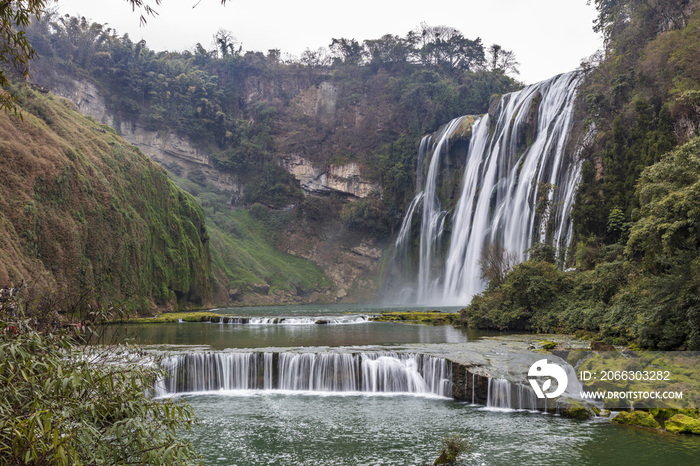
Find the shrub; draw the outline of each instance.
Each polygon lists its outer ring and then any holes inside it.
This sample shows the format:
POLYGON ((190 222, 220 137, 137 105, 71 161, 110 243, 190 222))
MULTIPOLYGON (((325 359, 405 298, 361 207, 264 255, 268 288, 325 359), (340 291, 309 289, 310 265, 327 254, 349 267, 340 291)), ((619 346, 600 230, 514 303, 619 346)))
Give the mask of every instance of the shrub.
POLYGON ((472 445, 464 438, 456 434, 451 434, 441 439, 442 449, 439 457, 435 460, 434 464, 453 464, 463 453, 467 453, 472 449, 472 445))
POLYGON ((389 230, 381 211, 380 204, 377 200, 368 198, 348 203, 343 208, 340 215, 341 219, 350 229, 363 232, 368 232, 380 237, 387 234, 389 230))
POLYGON ((59 465, 88 464, 186 464, 195 456, 190 444, 179 440, 176 435, 179 429, 189 427, 193 421, 191 407, 169 400, 155 400, 146 392, 160 374, 152 364, 146 365, 145 355, 131 348, 121 347, 113 348, 99 347, 79 348, 70 334, 40 334, 26 321, 2 321, 0 325, 0 456, 2 464, 55 464, 59 465))
POLYGON ((470 327, 521 330, 555 330, 559 325, 558 315, 564 310, 566 302, 564 298, 570 286, 569 280, 554 264, 540 261, 526 261, 514 267, 499 288, 491 289, 484 293, 475 297, 470 305, 462 311, 462 318, 467 320, 470 327))

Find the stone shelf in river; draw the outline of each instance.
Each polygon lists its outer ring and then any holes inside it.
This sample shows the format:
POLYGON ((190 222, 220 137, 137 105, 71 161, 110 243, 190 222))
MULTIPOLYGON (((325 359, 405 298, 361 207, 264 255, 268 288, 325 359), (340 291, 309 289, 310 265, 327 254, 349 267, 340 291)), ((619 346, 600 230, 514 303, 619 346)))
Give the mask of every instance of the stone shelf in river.
POLYGON ((162 363, 170 375, 156 385, 156 393, 160 396, 188 393, 245 390, 272 390, 296 392, 352 393, 356 394, 381 393, 447 397, 499 409, 535 410, 558 413, 571 417, 592 417, 598 410, 594 405, 578 398, 581 387, 571 366, 554 354, 531 350, 532 342, 503 338, 488 338, 461 344, 415 344, 392 348, 389 352, 386 347, 321 347, 242 349, 215 352, 198 350, 193 352, 186 350, 167 356, 162 363), (528 371, 535 362, 545 358, 566 368, 569 388, 561 397, 551 400, 537 398, 528 381, 528 371))

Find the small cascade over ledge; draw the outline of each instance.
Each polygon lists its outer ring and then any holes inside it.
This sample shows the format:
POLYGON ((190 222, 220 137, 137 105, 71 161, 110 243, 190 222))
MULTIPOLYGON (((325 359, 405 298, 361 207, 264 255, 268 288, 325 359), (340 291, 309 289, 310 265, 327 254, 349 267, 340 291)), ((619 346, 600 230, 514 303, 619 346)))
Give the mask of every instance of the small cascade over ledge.
POLYGON ((503 379, 488 379, 487 408, 509 410, 520 410, 537 411, 540 404, 534 391, 530 388, 518 383, 512 383, 503 379))
POLYGON ((327 352, 313 353, 279 352, 226 352, 222 353, 190 353, 171 356, 161 362, 168 375, 156 384, 155 395, 160 396, 182 393, 208 392, 222 390, 274 390, 316 392, 408 393, 452 397, 452 363, 442 358, 415 354, 400 354, 388 352, 338 353, 327 352))
MULTIPOLYGON (((292 351, 278 351, 274 349, 255 351, 193 352, 174 354, 160 361, 167 374, 155 383, 153 395, 162 397, 184 394, 222 393, 235 396, 268 393, 295 394, 316 394, 406 396, 441 397, 483 406, 487 409, 541 411, 567 415, 573 409, 574 417, 581 417, 581 409, 590 414, 594 412, 594 406, 577 396, 584 387, 576 379, 575 369, 563 363, 570 381, 566 393, 556 400, 539 399, 527 382, 526 373, 519 368, 507 379, 501 374, 490 374, 482 362, 460 362, 447 357, 416 352, 394 352, 364 348, 349 348, 345 351, 330 351, 326 348, 306 348, 292 351)), ((529 358, 524 364, 529 366, 529 358)))
POLYGON ((571 210, 580 173, 580 163, 575 142, 571 137, 577 89, 582 79, 580 73, 571 72, 526 87, 520 91, 502 96, 483 117, 464 116, 453 120, 436 133, 423 138, 419 150, 416 195, 408 208, 394 246, 384 286, 384 297, 393 301, 438 305, 466 305, 473 295, 483 291, 486 284, 481 277, 480 261, 485 248, 495 248, 511 255, 519 262, 526 259, 528 249, 535 243, 550 244, 565 252, 571 239, 571 210))
POLYGON ((239 317, 235 316, 229 317, 225 316, 217 318, 218 323, 224 324, 245 325, 280 325, 293 326, 316 325, 342 325, 366 323, 370 321, 368 315, 346 315, 342 316, 288 316, 266 317, 239 317))

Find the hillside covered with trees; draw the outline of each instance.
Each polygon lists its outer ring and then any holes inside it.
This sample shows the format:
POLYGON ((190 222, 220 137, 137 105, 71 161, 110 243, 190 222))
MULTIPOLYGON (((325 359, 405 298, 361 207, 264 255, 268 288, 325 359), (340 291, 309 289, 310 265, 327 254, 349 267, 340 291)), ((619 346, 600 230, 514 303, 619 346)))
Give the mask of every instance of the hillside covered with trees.
MULTIPOLYGON (((342 160, 360 162, 370 178, 379 182, 385 190, 383 212, 405 209, 405 192, 412 192, 413 162, 418 139, 458 115, 486 113, 491 96, 514 90, 518 84, 505 73, 518 72, 514 54, 496 45, 486 48, 479 39, 468 39, 452 27, 422 25, 404 37, 387 35, 375 40, 333 39, 328 49, 308 50, 297 60, 282 62, 280 50, 270 50, 266 54, 241 50, 231 32, 220 30, 214 38, 214 50, 200 44, 191 52, 154 52, 144 41, 136 42, 110 28, 75 17, 43 16, 41 21, 32 24, 27 34, 38 55, 34 63, 38 80, 47 67, 75 76, 89 76, 109 98, 110 111, 121 120, 135 122, 151 130, 173 129, 209 153, 214 166, 224 172, 234 173, 246 180, 241 201, 245 204, 260 202, 278 207, 299 198, 292 181, 276 161, 280 154, 299 153, 320 165, 342 160), (304 111, 303 94, 307 89, 331 83, 337 96, 320 120, 304 111), (401 136, 408 138, 408 143, 398 143, 401 136)), ((395 228, 396 218, 380 219, 395 228)))

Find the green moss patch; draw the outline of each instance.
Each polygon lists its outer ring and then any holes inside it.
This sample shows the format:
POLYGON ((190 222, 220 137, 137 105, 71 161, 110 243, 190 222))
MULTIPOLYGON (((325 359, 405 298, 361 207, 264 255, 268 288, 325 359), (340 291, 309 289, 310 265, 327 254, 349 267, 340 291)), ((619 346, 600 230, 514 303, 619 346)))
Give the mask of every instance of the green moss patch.
POLYGON ((450 325, 454 324, 459 316, 457 313, 445 313, 438 311, 429 311, 425 312, 415 311, 398 312, 389 311, 383 312, 380 315, 371 317, 369 320, 383 322, 407 322, 438 325, 450 325))
POLYGON ((155 317, 147 318, 133 318, 113 323, 141 324, 164 323, 170 323, 182 321, 187 322, 206 322, 220 319, 223 315, 210 312, 170 312, 161 314, 155 317))
POLYGON ((559 413, 561 416, 574 419, 587 419, 591 418, 594 413, 591 408, 588 407, 579 402, 574 401, 558 407, 559 413))
POLYGON ((557 345, 557 344, 558 343, 547 340, 540 340, 537 342, 541 347, 543 349, 549 351, 554 349, 557 345))
POLYGON ((611 421, 620 424, 637 426, 657 429, 661 429, 661 427, 652 414, 645 411, 634 411, 628 412, 624 411, 617 414, 611 421))
POLYGON ((681 414, 676 414, 664 423, 667 431, 675 433, 686 433, 700 435, 700 419, 695 418, 681 414))

